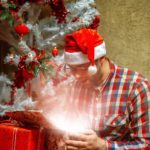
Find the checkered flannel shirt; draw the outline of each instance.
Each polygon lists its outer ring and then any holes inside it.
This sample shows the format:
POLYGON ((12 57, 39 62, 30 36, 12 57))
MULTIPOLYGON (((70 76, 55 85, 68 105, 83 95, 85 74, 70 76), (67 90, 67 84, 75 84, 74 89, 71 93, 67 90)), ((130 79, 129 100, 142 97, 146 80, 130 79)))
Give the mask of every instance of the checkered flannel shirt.
POLYGON ((126 68, 123 68, 114 64, 114 63, 108 60, 110 65, 110 73, 108 78, 105 82, 102 88, 100 87, 94 88, 92 89, 83 84, 78 81, 72 83, 70 87, 68 92, 71 105, 79 110, 79 112, 86 112, 88 115, 90 127, 95 130, 98 136, 106 140, 107 145, 107 149, 116 150, 146 150, 150 149, 150 84, 143 76, 136 72, 134 72, 126 68))

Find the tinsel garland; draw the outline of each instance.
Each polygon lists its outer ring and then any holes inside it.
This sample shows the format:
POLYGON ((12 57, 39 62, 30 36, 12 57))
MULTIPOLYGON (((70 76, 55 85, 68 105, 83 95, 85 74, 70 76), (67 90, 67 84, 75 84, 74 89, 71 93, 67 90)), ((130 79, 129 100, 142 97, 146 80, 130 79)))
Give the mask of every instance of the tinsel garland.
MULTIPOLYGON (((56 19, 52 17, 51 18, 47 18, 44 20, 40 20, 42 21, 38 23, 40 24, 32 25, 32 30, 34 34, 36 39, 37 47, 43 48, 46 49, 52 49, 56 46, 59 45, 63 45, 63 41, 65 34, 70 33, 81 28, 85 27, 90 28, 97 29, 98 26, 100 21, 99 17, 99 14, 97 10, 90 5, 93 4, 93 0, 86 1, 84 0, 79 0, 75 3, 70 3, 66 5, 66 9, 67 9, 69 13, 66 17, 66 23, 64 23, 58 24, 56 19), (42 38, 42 34, 43 34, 45 33, 48 35, 46 39, 42 38)), ((27 22, 30 24, 33 24, 31 23, 27 22)))
POLYGON ((11 93, 10 93, 12 89, 11 88, 12 84, 13 86, 13 82, 5 75, 1 74, 0 77, 0 96, 1 94, 0 99, 0 104, 5 104, 10 103, 10 99, 11 93))
MULTIPOLYGON (((63 39, 65 35, 66 34, 75 31, 73 30, 77 30, 80 28, 85 27, 90 28, 97 29, 98 26, 100 21, 97 10, 95 8, 91 7, 91 5, 93 2, 93 0, 89 0, 85 5, 85 0, 81 0, 74 3, 69 3, 66 7, 70 14, 67 15, 66 19, 67 23, 66 24, 64 23, 58 24, 55 18, 51 17, 52 18, 47 18, 43 20, 40 21, 39 24, 35 24, 35 25, 29 22, 27 22, 27 26, 28 26, 35 37, 35 41, 36 45, 39 49, 51 50, 58 45, 62 45, 63 43, 63 39), (45 33, 48 35, 47 38, 43 38, 42 34, 43 34, 45 33)), ((20 43, 19 41, 19 49, 21 49, 25 52, 29 52, 30 50, 28 47, 28 46, 25 41, 21 41, 20 43)), ((22 8, 24 8, 23 11, 29 11, 30 9, 30 4, 25 3, 22 8)))

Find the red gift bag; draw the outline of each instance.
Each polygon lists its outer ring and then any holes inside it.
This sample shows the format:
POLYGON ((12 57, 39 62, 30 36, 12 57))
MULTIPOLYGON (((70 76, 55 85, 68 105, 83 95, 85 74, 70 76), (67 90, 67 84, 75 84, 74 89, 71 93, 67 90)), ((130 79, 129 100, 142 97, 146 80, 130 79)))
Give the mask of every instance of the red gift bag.
POLYGON ((4 124, 0 124, 0 150, 44 150, 45 138, 45 130, 42 128, 27 128, 19 127, 12 125, 4 124))

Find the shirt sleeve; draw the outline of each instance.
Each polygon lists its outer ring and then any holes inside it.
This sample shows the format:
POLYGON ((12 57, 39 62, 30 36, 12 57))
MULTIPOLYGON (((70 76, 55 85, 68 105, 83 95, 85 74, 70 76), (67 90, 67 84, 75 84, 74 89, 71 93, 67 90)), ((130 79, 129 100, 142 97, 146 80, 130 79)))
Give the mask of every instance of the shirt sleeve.
POLYGON ((141 83, 135 86, 134 87, 132 91, 130 96, 128 105, 129 111, 130 124, 129 125, 131 137, 132 140, 130 141, 124 141, 120 142, 114 141, 106 141, 107 149, 108 150, 146 150, 150 149, 150 83, 144 81, 144 82, 141 83))

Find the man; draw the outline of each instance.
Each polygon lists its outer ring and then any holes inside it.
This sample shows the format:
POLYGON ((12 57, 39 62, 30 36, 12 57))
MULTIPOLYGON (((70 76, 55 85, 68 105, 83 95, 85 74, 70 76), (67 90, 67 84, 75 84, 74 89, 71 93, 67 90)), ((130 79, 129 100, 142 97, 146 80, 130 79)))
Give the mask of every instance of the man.
POLYGON ((69 138, 65 142, 67 150, 98 150, 115 149, 142 150, 146 150, 150 149, 150 83, 141 75, 126 68, 120 67, 116 65, 106 57, 106 51, 104 42, 102 37, 94 30, 84 28, 71 34, 66 35, 65 42, 66 42, 65 49, 65 62, 69 67, 71 71, 77 80, 70 85, 69 93, 69 100, 74 107, 72 108, 77 108, 81 112, 87 113, 89 119, 90 125, 90 129, 86 129, 85 131, 77 133, 70 133, 69 138))

